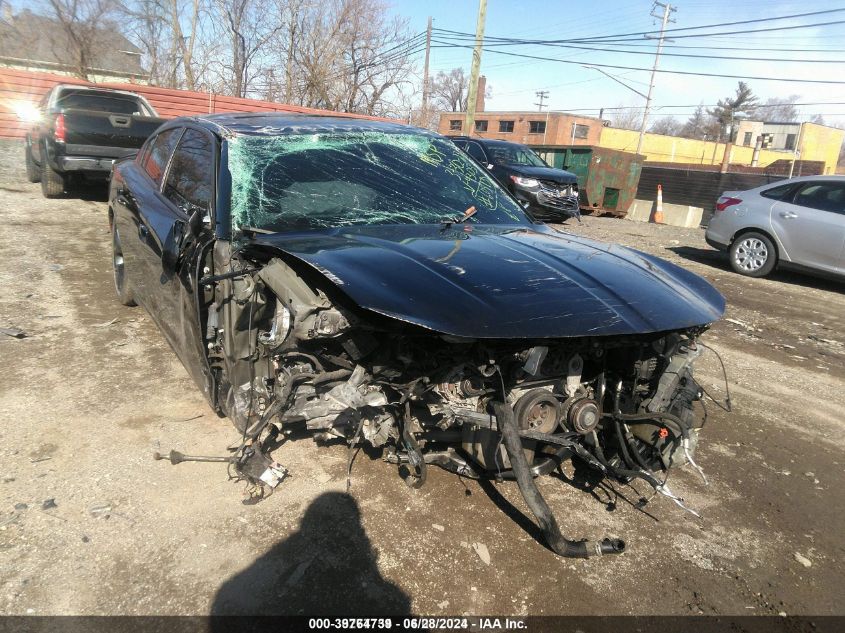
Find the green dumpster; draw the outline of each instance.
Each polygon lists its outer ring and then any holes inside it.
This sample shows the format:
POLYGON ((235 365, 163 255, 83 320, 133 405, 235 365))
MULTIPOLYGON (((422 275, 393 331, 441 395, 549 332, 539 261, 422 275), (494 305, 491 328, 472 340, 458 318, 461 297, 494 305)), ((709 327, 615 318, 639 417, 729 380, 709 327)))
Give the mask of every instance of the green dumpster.
POLYGON ((532 149, 546 162, 551 166, 569 171, 577 176, 580 193, 580 202, 582 211, 624 217, 635 197, 644 158, 642 155, 596 146, 531 145, 532 149))

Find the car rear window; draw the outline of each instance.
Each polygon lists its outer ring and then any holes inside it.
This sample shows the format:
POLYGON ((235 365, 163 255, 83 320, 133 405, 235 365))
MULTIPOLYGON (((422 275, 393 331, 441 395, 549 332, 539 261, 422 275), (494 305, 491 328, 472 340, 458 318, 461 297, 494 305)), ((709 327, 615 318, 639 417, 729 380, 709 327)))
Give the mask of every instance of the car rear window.
POLYGON ((787 183, 789 184, 780 185, 760 192, 760 195, 764 197, 776 200, 784 200, 790 197, 798 185, 794 183, 787 183))
POLYGON ((182 128, 173 128, 165 131, 159 134, 151 141, 150 150, 143 166, 144 169, 153 181, 160 185, 169 159, 182 131, 182 128))
POLYGON ((149 115, 140 100, 124 96, 77 92, 71 92, 61 95, 56 102, 56 107, 63 109, 82 109, 128 115, 149 115))

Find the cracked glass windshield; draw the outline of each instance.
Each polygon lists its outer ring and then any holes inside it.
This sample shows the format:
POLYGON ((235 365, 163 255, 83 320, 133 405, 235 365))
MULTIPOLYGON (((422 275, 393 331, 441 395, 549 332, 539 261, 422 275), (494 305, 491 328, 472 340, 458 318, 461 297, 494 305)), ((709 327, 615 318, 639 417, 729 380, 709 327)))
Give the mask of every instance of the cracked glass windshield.
POLYGON ((232 180, 232 220, 234 229, 248 228, 276 232, 368 225, 411 224, 435 224, 460 220, 482 224, 524 224, 529 223, 520 206, 501 190, 489 174, 447 140, 420 133, 388 133, 377 131, 335 132, 270 136, 237 136, 229 141, 228 164, 232 180))

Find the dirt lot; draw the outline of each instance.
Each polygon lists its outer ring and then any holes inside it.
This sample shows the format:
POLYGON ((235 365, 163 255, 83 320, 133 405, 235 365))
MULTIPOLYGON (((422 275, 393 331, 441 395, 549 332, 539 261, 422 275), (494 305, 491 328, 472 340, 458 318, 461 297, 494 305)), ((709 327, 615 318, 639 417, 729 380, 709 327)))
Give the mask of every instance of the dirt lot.
MULTIPOLYGON (((19 340, 0 335, 0 612, 7 614, 407 613, 438 614, 844 614, 842 571, 845 560, 845 487, 843 483, 845 389, 845 285, 782 273, 768 280, 750 280, 729 272, 721 256, 704 245, 703 232, 592 217, 567 228, 581 234, 619 242, 665 257, 707 277, 728 297, 727 318, 714 326, 706 339, 726 360, 735 411, 729 415, 712 405, 698 460, 711 478, 708 488, 691 471, 673 475, 674 486, 703 517, 699 520, 659 497, 640 510, 633 506, 647 490, 620 486, 586 490, 582 479, 542 481, 541 487, 570 537, 622 536, 630 548, 621 557, 584 561, 559 559, 536 540, 515 483, 479 485, 434 469, 422 490, 408 490, 393 467, 362 453, 355 464, 351 496, 345 495, 345 446, 318 447, 309 439, 284 444, 275 456, 294 473, 267 501, 243 506, 243 486, 229 481, 221 464, 170 464, 152 461, 152 451, 175 448, 191 454, 218 455, 238 436, 228 422, 214 416, 144 311, 120 306, 113 295, 106 204, 97 190, 49 202, 24 178, 22 146, 0 144, 0 326, 25 329, 29 337, 19 340), (489 552, 488 566, 471 546, 483 543, 489 552)), ((716 398, 725 396, 718 363, 709 353, 698 365, 703 384, 716 398)))

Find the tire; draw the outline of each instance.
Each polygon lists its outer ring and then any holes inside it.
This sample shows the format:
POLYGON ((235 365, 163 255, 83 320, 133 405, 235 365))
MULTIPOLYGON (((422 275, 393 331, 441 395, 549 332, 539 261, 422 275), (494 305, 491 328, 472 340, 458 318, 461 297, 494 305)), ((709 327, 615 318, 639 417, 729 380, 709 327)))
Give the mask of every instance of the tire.
POLYGON ((777 250, 771 239, 763 233, 751 231, 741 234, 735 238, 729 250, 730 264, 733 270, 738 273, 746 276, 759 278, 770 274, 777 264, 777 250))
POLYGON ((46 156, 46 152, 42 152, 42 160, 40 168, 40 177, 42 192, 45 198, 57 198, 64 194, 66 184, 65 179, 62 175, 51 168, 47 162, 46 156))
POLYGON ((116 293, 121 304, 125 306, 136 306, 133 289, 127 275, 125 260, 122 251, 122 246, 117 228, 112 220, 112 225, 111 230, 112 234, 113 256, 113 275, 116 293))
POLYGON ((36 183, 40 181, 41 177, 39 168, 34 162, 31 147, 28 143, 25 148, 25 155, 26 173, 28 181, 32 183, 36 183))

